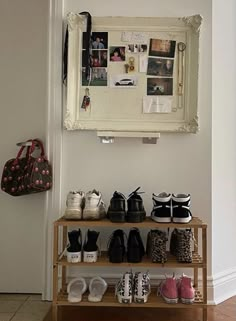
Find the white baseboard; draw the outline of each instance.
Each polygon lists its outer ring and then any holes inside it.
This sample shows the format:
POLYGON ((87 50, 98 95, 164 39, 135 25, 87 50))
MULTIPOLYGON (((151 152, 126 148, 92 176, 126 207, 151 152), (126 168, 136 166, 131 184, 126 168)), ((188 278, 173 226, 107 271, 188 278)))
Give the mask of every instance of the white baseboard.
POLYGON ((209 292, 212 292, 213 296, 213 304, 218 304, 236 295, 236 268, 232 268, 216 274, 211 277, 208 278, 208 288, 209 292))

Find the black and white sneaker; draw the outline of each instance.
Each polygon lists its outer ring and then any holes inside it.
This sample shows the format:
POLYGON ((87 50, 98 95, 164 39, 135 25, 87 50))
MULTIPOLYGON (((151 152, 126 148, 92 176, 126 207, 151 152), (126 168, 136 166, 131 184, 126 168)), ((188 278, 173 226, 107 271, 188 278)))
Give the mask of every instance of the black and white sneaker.
POLYGON ((176 223, 187 223, 191 221, 192 217, 192 215, 190 209, 190 201, 191 197, 190 194, 172 194, 172 208, 173 222, 176 223))
POLYGON ((153 209, 151 213, 151 219, 159 223, 167 223, 171 222, 171 194, 168 194, 164 192, 157 195, 153 194, 152 198, 153 202, 153 209))

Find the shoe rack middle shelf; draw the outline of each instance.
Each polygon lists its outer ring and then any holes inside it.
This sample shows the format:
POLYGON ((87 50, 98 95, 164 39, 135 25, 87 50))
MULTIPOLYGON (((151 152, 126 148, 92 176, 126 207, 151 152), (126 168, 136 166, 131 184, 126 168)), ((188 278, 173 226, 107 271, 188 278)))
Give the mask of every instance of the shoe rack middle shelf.
POLYGON ((109 262, 108 254, 104 251, 100 255, 97 262, 89 263, 91 262, 83 262, 73 263, 67 262, 67 258, 65 257, 59 259, 60 255, 57 260, 57 264, 61 265, 62 266, 105 266, 116 267, 114 266, 123 267, 146 267, 151 268, 164 267, 168 267, 173 268, 178 266, 183 268, 186 267, 204 267, 204 265, 203 261, 201 257, 198 253, 193 252, 192 255, 192 263, 181 263, 177 262, 176 257, 175 257, 169 253, 168 253, 167 257, 167 261, 164 263, 153 263, 149 257, 145 256, 143 257, 141 262, 139 263, 124 262, 120 263, 113 263, 109 262))

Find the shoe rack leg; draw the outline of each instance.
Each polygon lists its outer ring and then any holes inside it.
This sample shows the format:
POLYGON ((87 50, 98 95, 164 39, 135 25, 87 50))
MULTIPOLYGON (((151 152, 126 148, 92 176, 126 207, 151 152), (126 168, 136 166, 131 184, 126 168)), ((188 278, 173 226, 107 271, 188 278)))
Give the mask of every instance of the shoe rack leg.
MULTIPOLYGON (((198 228, 194 228, 194 252, 197 253, 198 253, 198 243, 199 239, 198 232, 198 228)), ((194 286, 197 290, 198 286, 198 267, 194 267, 194 286)))
POLYGON ((204 307, 203 310, 203 321, 207 321, 207 307, 204 307))
POLYGON ((52 311, 52 321, 58 321, 58 306, 55 304, 53 304, 52 311))
POLYGON ((53 321, 57 321, 57 305, 58 287, 58 266, 57 262, 58 254, 58 227, 55 223, 54 228, 54 242, 53 261, 53 321))
MULTIPOLYGON (((66 266, 63 266, 62 269, 62 290, 63 294, 66 294, 67 293, 66 278, 66 266)), ((66 247, 67 243, 67 226, 63 226, 63 251, 66 247)))
POLYGON ((203 309, 203 321, 207 321, 207 230, 208 229, 204 228, 202 230, 202 251, 203 261, 204 265, 202 273, 202 278, 203 296, 203 302, 206 306, 203 309))

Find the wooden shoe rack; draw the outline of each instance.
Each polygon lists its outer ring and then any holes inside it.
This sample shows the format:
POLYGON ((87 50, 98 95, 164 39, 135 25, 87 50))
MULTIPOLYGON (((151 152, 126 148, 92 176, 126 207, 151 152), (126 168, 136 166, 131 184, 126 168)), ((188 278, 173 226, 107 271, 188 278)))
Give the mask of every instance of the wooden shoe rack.
POLYGON ((71 221, 61 218, 54 222, 54 246, 53 269, 53 321, 58 321, 58 307, 63 306, 99 306, 120 307, 125 308, 129 307, 146 308, 172 308, 176 309, 181 308, 195 309, 202 308, 203 321, 207 321, 207 225, 198 218, 194 216, 190 223, 186 224, 166 223, 157 223, 148 218, 143 223, 113 223, 106 219, 99 221, 71 221), (144 258, 142 262, 133 264, 128 262, 118 263, 110 263, 106 253, 104 251, 96 263, 88 263, 84 262, 76 263, 68 263, 65 257, 60 252, 66 248, 67 242, 67 236, 68 228, 79 228, 91 228, 97 229, 106 227, 111 229, 122 228, 130 228, 134 227, 150 229, 165 228, 191 228, 193 232, 195 241, 193 251, 193 258, 192 263, 178 263, 174 256, 168 255, 168 261, 164 264, 156 263, 152 263, 149 258, 144 258), (78 303, 70 303, 67 299, 67 268, 70 266, 77 266, 78 268, 87 266, 95 268, 101 266, 113 267, 116 266, 129 268, 135 265, 135 268, 142 267, 146 268, 152 272, 151 269, 160 268, 167 268, 180 269, 180 274, 182 269, 189 268, 193 270, 193 283, 196 291, 195 302, 189 305, 180 303, 176 304, 166 304, 161 297, 157 295, 157 289, 153 287, 147 303, 143 304, 132 303, 130 304, 119 304, 114 295, 114 286, 108 289, 103 298, 102 302, 94 303, 88 301, 86 295, 83 296, 83 300, 78 303), (202 280, 201 289, 199 289, 199 281, 198 283, 199 270, 202 270, 202 280), (61 269, 61 282, 59 287, 59 269, 61 269))

